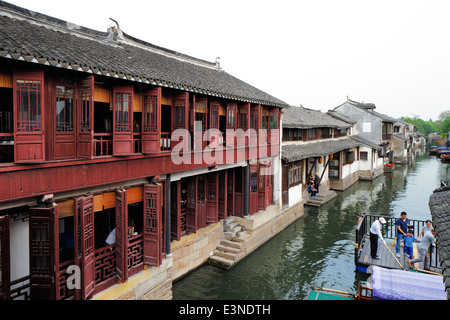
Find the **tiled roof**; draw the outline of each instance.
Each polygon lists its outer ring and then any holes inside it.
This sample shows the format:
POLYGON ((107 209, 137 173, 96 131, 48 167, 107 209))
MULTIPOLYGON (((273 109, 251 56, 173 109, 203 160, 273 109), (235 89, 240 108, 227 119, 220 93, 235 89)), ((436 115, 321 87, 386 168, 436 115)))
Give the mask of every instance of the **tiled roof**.
POLYGON ((286 103, 234 77, 223 70, 215 63, 209 62, 150 44, 127 35, 121 31, 113 32, 101 32, 93 30, 22 8, 0 1, 0 57, 46 65, 52 67, 73 70, 93 74, 173 88, 181 90, 199 93, 211 96, 278 107, 285 107, 286 103))
POLYGON ((343 138, 333 139, 328 139, 315 141, 305 142, 301 142, 283 143, 282 148, 282 160, 286 162, 292 162, 304 159, 318 157, 333 154, 340 151, 353 148, 364 144, 348 137, 343 138))
POLYGON ((436 239, 438 243, 438 253, 444 279, 445 287, 447 291, 447 299, 450 300, 450 187, 446 186, 435 190, 429 199, 429 206, 432 217, 434 227, 436 234, 436 239))
POLYGON ((283 109, 283 128, 298 128, 302 129, 317 128, 325 128, 323 127, 342 129, 351 127, 352 125, 348 123, 317 110, 308 109, 303 107, 291 106, 283 109))
POLYGON ((351 100, 347 97, 347 101, 334 109, 333 111, 335 111, 341 106, 347 103, 367 112, 376 116, 382 119, 382 121, 387 122, 393 122, 394 124, 398 120, 391 117, 384 114, 378 112, 374 110, 376 108, 375 104, 371 103, 363 103, 351 100))

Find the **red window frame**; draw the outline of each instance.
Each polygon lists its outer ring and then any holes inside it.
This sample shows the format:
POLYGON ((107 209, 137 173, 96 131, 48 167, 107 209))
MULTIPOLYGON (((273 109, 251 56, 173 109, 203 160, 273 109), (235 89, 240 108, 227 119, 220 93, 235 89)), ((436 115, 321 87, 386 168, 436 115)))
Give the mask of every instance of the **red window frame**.
POLYGON ((158 96, 149 94, 144 96, 143 105, 143 111, 144 115, 143 119, 143 131, 147 133, 158 133, 158 96))
POLYGON ((75 90, 74 86, 67 86, 57 84, 55 90, 55 96, 56 110, 55 114, 56 120, 56 132, 61 133, 72 132, 76 131, 74 129, 75 122, 74 120, 75 102, 75 90))
POLYGON ((115 106, 114 110, 115 114, 115 122, 114 124, 116 132, 132 132, 133 127, 132 122, 133 117, 132 102, 132 94, 128 92, 123 92, 117 91, 113 94, 115 94, 115 106))

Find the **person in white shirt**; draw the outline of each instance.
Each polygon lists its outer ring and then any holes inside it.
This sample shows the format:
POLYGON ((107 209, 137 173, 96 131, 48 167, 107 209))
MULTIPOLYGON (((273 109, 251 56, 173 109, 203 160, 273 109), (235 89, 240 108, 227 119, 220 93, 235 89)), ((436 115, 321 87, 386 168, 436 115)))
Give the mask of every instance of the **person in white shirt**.
POLYGON ((383 244, 387 244, 386 243, 382 235, 381 228, 383 224, 386 224, 386 220, 382 217, 377 220, 373 222, 370 228, 370 235, 371 251, 371 255, 372 259, 374 259, 378 260, 379 258, 377 254, 378 248, 378 239, 380 239, 383 244))

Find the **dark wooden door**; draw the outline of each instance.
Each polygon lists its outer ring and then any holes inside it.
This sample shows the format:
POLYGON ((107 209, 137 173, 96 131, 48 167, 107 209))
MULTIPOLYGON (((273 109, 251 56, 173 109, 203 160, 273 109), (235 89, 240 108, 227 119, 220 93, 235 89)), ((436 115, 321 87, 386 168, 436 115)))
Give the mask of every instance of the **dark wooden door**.
POLYGON ((227 173, 228 173, 227 180, 227 215, 229 216, 233 216, 235 211, 235 195, 234 191, 235 183, 235 173, 234 169, 230 169, 227 173))
POLYGON ((197 211, 197 177, 192 177, 187 180, 187 194, 186 217, 186 225, 187 233, 194 233, 198 230, 197 211))
POLYGON ((197 177, 197 206, 196 210, 197 228, 198 229, 206 227, 207 223, 206 201, 206 180, 205 175, 202 175, 197 177))
POLYGON ((219 172, 219 178, 218 199, 218 218, 219 220, 226 219, 227 217, 227 171, 223 171, 219 172))
POLYGON ((9 233, 9 214, 4 216, 0 216, 0 300, 9 300, 10 282, 10 256, 9 233))
POLYGON ((210 224, 218 222, 218 206, 219 182, 218 173, 214 173, 207 175, 207 189, 206 206, 207 224, 210 224))
POLYGON ((143 231, 144 237, 144 263, 153 266, 160 266, 162 259, 162 222, 161 197, 162 187, 159 185, 144 185, 144 227, 143 231))
POLYGON ((170 225, 171 227, 171 240, 176 241, 180 240, 181 236, 181 181, 175 181, 171 183, 171 221, 170 225))
POLYGON ((128 214, 127 195, 126 190, 122 189, 117 189, 115 195, 115 200, 116 208, 115 206, 116 222, 116 274, 119 281, 124 282, 128 279, 128 263, 127 259, 128 253, 128 240, 127 236, 128 222, 128 214))
POLYGON ((39 163, 45 161, 45 142, 44 135, 45 125, 44 91, 44 74, 41 70, 36 72, 14 72, 13 79, 14 123, 14 155, 16 163, 39 163))
POLYGON ((94 76, 89 76, 80 81, 79 85, 77 102, 78 106, 78 158, 92 159, 94 155, 94 136, 93 138, 94 130, 94 76))
POLYGON ((244 171, 242 167, 239 167, 235 169, 235 195, 234 193, 235 200, 235 204, 234 215, 241 217, 245 216, 244 215, 244 175, 245 169, 244 171))
POLYGON ((53 300, 56 298, 55 293, 55 269, 59 266, 55 266, 55 247, 58 247, 55 241, 55 221, 57 213, 53 207, 48 208, 30 208, 29 217, 29 226, 30 234, 29 238, 30 244, 30 296, 32 300, 53 300))
POLYGON ((160 151, 160 139, 161 133, 160 126, 160 122, 161 88, 159 87, 144 92, 143 97, 142 119, 143 123, 142 138, 142 152, 146 154, 159 153, 160 151))
POLYGON ((81 289, 82 299, 87 299, 93 292, 95 288, 95 255, 94 226, 94 219, 93 196, 87 196, 76 199, 77 210, 79 210, 79 216, 81 219, 81 227, 80 238, 81 252, 82 280, 82 291, 81 289))
POLYGON ((251 165, 250 168, 250 181, 249 186, 250 190, 249 195, 249 213, 252 214, 258 212, 258 166, 256 165, 251 165))

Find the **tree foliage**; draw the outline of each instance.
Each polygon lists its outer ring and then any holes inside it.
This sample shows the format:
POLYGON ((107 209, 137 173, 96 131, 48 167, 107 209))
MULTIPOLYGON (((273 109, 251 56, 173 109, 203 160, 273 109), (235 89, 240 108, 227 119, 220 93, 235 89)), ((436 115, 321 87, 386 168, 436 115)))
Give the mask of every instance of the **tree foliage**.
POLYGON ((446 137, 446 133, 450 131, 450 111, 444 111, 439 114, 438 120, 434 121, 431 119, 427 121, 422 119, 417 116, 409 117, 401 117, 402 120, 407 122, 416 126, 418 131, 426 135, 433 133, 439 133, 442 137, 446 137))

